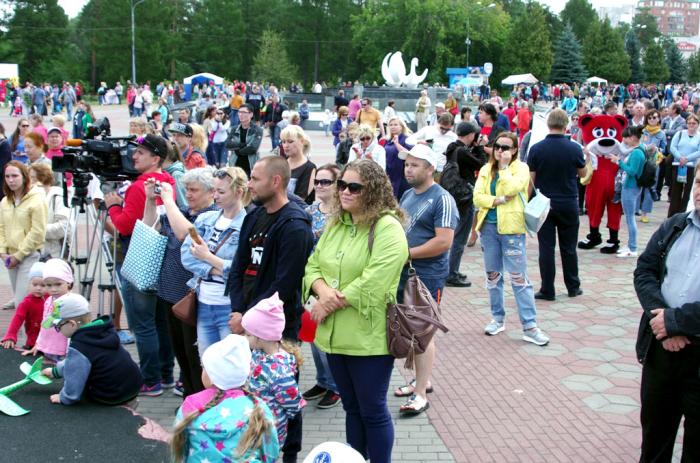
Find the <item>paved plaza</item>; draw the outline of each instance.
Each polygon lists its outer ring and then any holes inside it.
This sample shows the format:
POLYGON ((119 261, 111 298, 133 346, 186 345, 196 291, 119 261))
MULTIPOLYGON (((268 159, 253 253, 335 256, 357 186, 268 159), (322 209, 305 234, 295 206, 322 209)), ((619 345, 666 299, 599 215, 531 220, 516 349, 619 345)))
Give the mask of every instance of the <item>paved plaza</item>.
MULTIPOLYGON (((437 335, 438 354, 432 383, 435 391, 429 395, 430 408, 426 414, 412 418, 398 418, 401 401, 391 396, 389 402, 397 426, 393 461, 518 462, 627 462, 638 460, 641 435, 639 420, 639 390, 641 369, 635 358, 634 348, 641 309, 633 289, 632 276, 637 259, 621 259, 595 251, 579 251, 579 267, 584 295, 573 299, 567 297, 559 266, 557 281, 557 301, 537 303, 539 325, 552 339, 548 346, 540 347, 524 342, 510 286, 506 284, 507 330, 496 337, 486 337, 482 331, 490 316, 481 249, 477 246, 465 250, 461 268, 473 283, 472 288, 446 288, 441 309, 450 333, 437 335)), ((325 440, 344 440, 344 414, 340 406, 329 410, 319 410, 311 402, 304 411, 304 451, 325 440)), ((157 398, 141 397, 138 412, 153 419, 167 429, 171 428, 175 411, 182 400, 168 392, 157 398)), ((665 217, 668 204, 663 194, 647 224, 639 223, 638 238, 641 250, 665 217)), ((334 160, 331 142, 320 132, 311 132, 311 160, 320 164, 334 160)), ((97 116, 109 115, 114 135, 125 134, 127 125, 126 107, 93 108, 97 116)), ((528 270, 535 289, 539 289, 536 237, 528 240, 528 270)), ((314 384, 314 370, 309 348, 305 346, 305 361, 301 375, 302 391, 314 384)), ((397 361, 390 391, 412 377, 397 361)), ((9 299, 11 294, 6 271, 0 272, 0 304, 9 299)), ((2 113, 1 120, 9 134, 15 128, 16 122, 2 113)), ((13 312, 0 311, 0 329, 4 331, 13 312)), ((587 233, 588 220, 583 216, 580 231, 581 238, 587 233)), ((262 152, 269 152, 269 138, 265 139, 262 152)), ((624 244, 627 235, 623 224, 621 238, 624 244)), ((135 347, 129 346, 130 353, 135 356, 135 347)))

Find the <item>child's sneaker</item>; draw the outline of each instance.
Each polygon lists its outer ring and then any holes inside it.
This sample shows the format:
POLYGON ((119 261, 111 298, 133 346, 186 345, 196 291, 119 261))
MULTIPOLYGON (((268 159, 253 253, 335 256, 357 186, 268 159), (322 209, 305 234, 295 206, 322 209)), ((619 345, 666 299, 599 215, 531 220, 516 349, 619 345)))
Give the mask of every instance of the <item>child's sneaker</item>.
POLYGON ((145 384, 143 384, 140 390, 139 395, 144 396, 156 397, 162 395, 163 391, 162 387, 160 383, 156 383, 155 385, 149 387, 145 384))
POLYGON ((176 386, 176 382, 172 380, 171 381, 165 382, 166 381, 161 381, 161 388, 164 389, 171 389, 175 387, 176 386))
POLYGON ((172 391, 174 395, 181 397, 185 396, 184 395, 184 385, 181 381, 177 381, 172 391))
POLYGON ((134 337, 130 334, 128 330, 119 330, 118 332, 118 336, 121 344, 125 345, 129 344, 133 344, 135 341, 134 337))

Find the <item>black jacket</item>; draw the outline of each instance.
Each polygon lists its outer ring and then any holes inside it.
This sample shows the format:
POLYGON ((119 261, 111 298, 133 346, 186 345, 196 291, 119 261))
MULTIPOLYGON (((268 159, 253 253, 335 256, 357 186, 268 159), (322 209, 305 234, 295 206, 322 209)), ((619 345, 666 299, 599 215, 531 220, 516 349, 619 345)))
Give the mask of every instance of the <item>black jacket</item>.
POLYGON ((677 214, 666 220, 652 236, 645 250, 639 258, 634 274, 634 284, 637 295, 643 309, 643 313, 640 322, 636 347, 637 356, 640 363, 644 363, 650 347, 655 338, 649 324, 652 317, 650 311, 657 308, 665 308, 664 315, 664 320, 668 336, 684 335, 693 336, 700 334, 700 301, 685 304, 680 307, 670 308, 666 303, 661 292, 661 287, 666 274, 666 259, 671 248, 688 224, 687 219, 689 214, 684 212, 677 214))
POLYGON ((293 197, 289 203, 282 208, 279 216, 269 232, 267 242, 258 271, 256 284, 251 299, 247 305, 244 303, 243 284, 244 274, 251 260, 251 252, 249 240, 252 229, 260 214, 265 212, 264 208, 258 207, 245 217, 240 233, 239 244, 229 276, 226 290, 230 296, 232 311, 243 313, 263 299, 270 297, 277 291, 284 304, 286 323, 283 333, 283 338, 297 340, 303 308, 301 297, 301 287, 307 260, 313 248, 314 240, 311 228, 311 217, 293 197))
POLYGON ((288 109, 286 105, 279 103, 275 105, 273 110, 273 105, 271 102, 267 107, 267 109, 263 118, 263 122, 270 123, 271 126, 275 126, 282 121, 282 113, 288 109))

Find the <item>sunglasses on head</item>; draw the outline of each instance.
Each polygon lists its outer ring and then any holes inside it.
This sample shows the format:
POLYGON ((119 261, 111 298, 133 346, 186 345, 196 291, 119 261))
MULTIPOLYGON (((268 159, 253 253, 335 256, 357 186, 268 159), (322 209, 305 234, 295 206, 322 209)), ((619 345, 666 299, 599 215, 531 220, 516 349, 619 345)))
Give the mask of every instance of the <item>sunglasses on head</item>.
POLYGON ((342 180, 337 180, 336 184, 339 191, 342 192, 347 189, 349 193, 354 195, 359 194, 362 190, 364 186, 363 184, 353 182, 349 183, 342 180))
POLYGON ((329 179, 315 179, 314 181, 314 185, 316 186, 320 186, 327 187, 333 184, 333 181, 329 179))
POLYGON ((222 179, 226 177, 232 178, 232 177, 226 169, 217 169, 213 174, 214 178, 222 179))
POLYGON ((496 143, 494 143, 493 148, 496 151, 509 151, 513 149, 513 146, 509 145, 503 145, 496 143))

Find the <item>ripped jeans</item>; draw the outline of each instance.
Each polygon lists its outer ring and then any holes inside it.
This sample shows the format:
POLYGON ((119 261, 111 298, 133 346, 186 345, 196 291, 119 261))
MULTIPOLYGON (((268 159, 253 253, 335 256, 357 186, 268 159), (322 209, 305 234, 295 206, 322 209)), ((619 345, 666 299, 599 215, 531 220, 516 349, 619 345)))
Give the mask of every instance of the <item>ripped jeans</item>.
POLYGON ((505 318, 504 295, 504 270, 508 273, 518 309, 520 321, 524 330, 536 327, 536 311, 533 286, 527 276, 526 239, 525 234, 502 235, 498 233, 496 224, 484 222, 482 226, 480 238, 483 252, 487 279, 486 284, 489 294, 492 317, 498 322, 503 322, 505 318))

